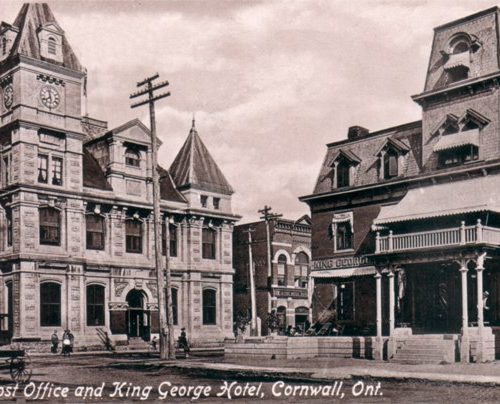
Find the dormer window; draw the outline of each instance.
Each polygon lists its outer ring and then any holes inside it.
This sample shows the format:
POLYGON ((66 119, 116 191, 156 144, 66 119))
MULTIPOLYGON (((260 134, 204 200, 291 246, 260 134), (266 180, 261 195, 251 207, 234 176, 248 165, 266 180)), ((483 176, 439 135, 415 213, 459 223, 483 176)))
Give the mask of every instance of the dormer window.
POLYGON ((126 150, 125 155, 125 163, 127 166, 136 167, 140 167, 140 154, 136 151, 130 148, 126 150))
POLYGON ((376 154, 379 159, 379 176, 380 180, 387 180, 399 176, 401 173, 402 167, 402 160, 404 155, 409 152, 410 148, 401 140, 394 138, 388 138, 376 154))
POLYGON ((440 136, 437 142, 434 146, 433 150, 438 153, 438 167, 443 168, 458 165, 477 160, 479 157, 480 135, 480 130, 491 121, 488 118, 474 110, 468 109, 464 115, 460 118, 450 114, 447 116, 434 132, 434 136, 440 136))
POLYGON ((332 167, 332 187, 333 189, 351 186, 353 182, 354 169, 361 161, 355 154, 347 150, 339 150, 335 155, 330 164, 330 167, 332 167))
POLYGON ((445 58, 444 70, 446 71, 449 82, 455 82, 467 79, 469 76, 471 61, 471 52, 475 52, 480 46, 479 42, 465 33, 460 33, 452 38, 449 42, 447 51, 442 51, 445 58))
POLYGON ((338 162, 336 170, 337 188, 339 188, 346 187, 350 185, 350 165, 348 161, 344 159, 342 159, 338 162))
POLYGON ((50 22, 39 27, 37 31, 37 34, 40 46, 40 56, 57 62, 62 63, 64 58, 62 47, 64 33, 60 27, 54 22, 50 22))
POLYGON ((384 156, 383 160, 384 170, 384 179, 388 179, 399 176, 398 175, 398 153, 393 150, 389 150, 384 156))
POLYGON ((48 46, 48 53, 52 55, 56 55, 57 51, 57 43, 54 37, 49 37, 47 42, 48 46))

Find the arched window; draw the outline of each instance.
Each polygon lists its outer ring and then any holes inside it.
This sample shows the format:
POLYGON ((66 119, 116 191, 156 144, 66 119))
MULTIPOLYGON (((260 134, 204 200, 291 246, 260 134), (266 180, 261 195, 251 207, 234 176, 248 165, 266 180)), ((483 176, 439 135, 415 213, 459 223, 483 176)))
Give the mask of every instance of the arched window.
POLYGON ((303 252, 298 252, 295 257, 295 272, 294 276, 295 286, 304 288, 307 287, 307 281, 309 269, 309 259, 307 255, 303 252))
POLYGON ((104 311, 105 303, 105 287, 98 285, 89 285, 86 292, 87 300, 87 326, 103 326, 105 323, 104 311))
POLYGON ((51 282, 47 282, 40 285, 40 322, 41 326, 61 326, 61 287, 59 284, 51 282))
POLYGON ((39 208, 39 230, 40 244, 51 245, 60 245, 61 235, 60 217, 60 213, 57 209, 50 207, 39 208))
POLYGON ((48 40, 48 53, 54 55, 56 55, 56 48, 57 44, 55 38, 53 37, 49 37, 48 40))
POLYGON ((216 230, 209 228, 202 228, 202 257, 205 259, 216 259, 216 230))
POLYGON ((212 289, 204 289, 202 297, 203 303, 203 325, 216 325, 216 311, 217 307, 216 300, 216 291, 212 289))
POLYGON ((96 214, 87 214, 86 217, 86 248, 89 249, 99 250, 103 250, 105 245, 105 222, 104 218, 100 215, 96 214))
POLYGON ((142 222, 136 219, 126 219, 126 252, 131 253, 142 253, 142 222))
POLYGON ((286 285, 286 279, 287 261, 286 257, 284 254, 280 254, 278 258, 277 263, 277 284, 280 285, 286 285))
POLYGON ((177 288, 173 288, 171 289, 172 301, 172 305, 173 321, 173 325, 178 325, 178 290, 177 288))
POLYGON ((140 167, 140 154, 136 151, 130 148, 128 148, 125 153, 125 164, 128 166, 136 167, 140 167))
POLYGON ((7 40, 4 36, 2 39, 2 55, 6 55, 7 51, 7 40))

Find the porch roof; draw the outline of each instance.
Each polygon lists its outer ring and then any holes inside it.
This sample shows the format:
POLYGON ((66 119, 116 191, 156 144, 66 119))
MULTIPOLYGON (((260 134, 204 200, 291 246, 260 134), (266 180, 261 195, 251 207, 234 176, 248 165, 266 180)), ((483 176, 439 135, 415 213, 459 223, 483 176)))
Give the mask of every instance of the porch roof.
POLYGON ((411 189, 407 193, 399 203, 382 207, 378 217, 373 221, 374 225, 445 216, 461 214, 472 212, 487 211, 500 212, 500 175, 493 175, 483 177, 411 189))
POLYGON ((310 274, 311 277, 318 278, 344 278, 356 276, 374 275, 378 272, 374 266, 367 266, 365 267, 357 267, 342 269, 324 270, 312 271, 310 274))

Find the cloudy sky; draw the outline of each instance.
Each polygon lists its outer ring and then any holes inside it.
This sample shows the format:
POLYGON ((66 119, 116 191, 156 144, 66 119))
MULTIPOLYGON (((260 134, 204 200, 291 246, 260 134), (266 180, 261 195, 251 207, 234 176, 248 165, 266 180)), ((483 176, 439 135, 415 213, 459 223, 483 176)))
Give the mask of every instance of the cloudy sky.
MULTIPOLYGON (((271 1, 217 0, 193 1, 52 1, 48 2, 81 62, 89 71, 89 115, 107 121, 113 127, 138 116, 148 125, 147 110, 130 110, 128 97, 140 79, 158 72, 162 79, 169 80, 172 96, 158 103, 158 131, 163 142, 159 161, 168 168, 188 134, 194 111, 199 134, 236 191, 233 199, 235 212, 243 216, 242 222, 256 220, 258 209, 267 204, 290 219, 296 219, 310 210, 296 198, 311 193, 324 155, 326 143, 345 138, 348 126, 359 125, 375 130, 420 119, 420 109, 409 97, 422 91, 434 27, 496 4, 492 1, 364 1, 300 0, 271 1)), ((12 23, 21 6, 22 1, 0 0, 0 19, 12 23)))

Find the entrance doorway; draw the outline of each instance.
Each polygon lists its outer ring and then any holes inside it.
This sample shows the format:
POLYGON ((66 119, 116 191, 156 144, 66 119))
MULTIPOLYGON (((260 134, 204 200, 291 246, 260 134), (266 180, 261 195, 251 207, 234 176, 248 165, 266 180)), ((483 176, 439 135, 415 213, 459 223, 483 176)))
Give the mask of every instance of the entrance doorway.
POLYGON ((301 333, 305 331, 305 324, 308 319, 309 315, 309 309, 306 307, 297 307, 295 310, 295 325, 297 332, 301 333))
POLYGON ((395 284, 396 306, 396 316, 397 326, 411 326, 414 334, 431 333, 456 333, 461 331, 461 296, 460 273, 453 265, 429 264, 427 267, 418 266, 408 268, 397 276, 395 284))
POLYGON ((145 304, 145 296, 143 292, 134 288, 127 294, 126 299, 128 304, 127 319, 127 331, 129 338, 141 338, 146 341, 150 340, 150 312, 144 308, 145 304))

